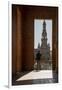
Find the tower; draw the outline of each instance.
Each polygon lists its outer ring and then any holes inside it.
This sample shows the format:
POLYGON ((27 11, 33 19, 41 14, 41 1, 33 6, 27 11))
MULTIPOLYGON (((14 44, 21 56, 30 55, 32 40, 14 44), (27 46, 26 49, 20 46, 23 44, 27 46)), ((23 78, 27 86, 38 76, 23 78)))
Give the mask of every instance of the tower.
POLYGON ((44 19, 43 25, 43 29, 41 41, 42 43, 41 48, 46 48, 47 46, 47 36, 46 27, 46 23, 44 19))
POLYGON ((44 19, 43 24, 43 28, 41 41, 42 42, 41 45, 41 51, 40 49, 41 53, 41 60, 46 60, 44 61, 49 60, 50 56, 50 48, 47 43, 47 39, 48 41, 47 37, 46 26, 46 21, 44 19))

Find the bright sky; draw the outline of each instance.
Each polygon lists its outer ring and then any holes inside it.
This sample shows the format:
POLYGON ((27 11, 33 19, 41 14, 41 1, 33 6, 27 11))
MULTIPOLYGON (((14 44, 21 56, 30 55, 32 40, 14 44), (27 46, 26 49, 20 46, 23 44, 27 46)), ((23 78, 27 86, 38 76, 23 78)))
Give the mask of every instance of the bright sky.
MULTIPOLYGON (((34 48, 37 48, 38 47, 38 43, 42 44, 41 43, 42 34, 43 28, 43 19, 35 19, 34 22, 34 48)), ((48 38, 47 43, 51 44, 50 45, 50 50, 52 50, 52 20, 49 19, 48 21, 46 18, 45 22, 46 20, 46 25, 47 37, 48 38)))

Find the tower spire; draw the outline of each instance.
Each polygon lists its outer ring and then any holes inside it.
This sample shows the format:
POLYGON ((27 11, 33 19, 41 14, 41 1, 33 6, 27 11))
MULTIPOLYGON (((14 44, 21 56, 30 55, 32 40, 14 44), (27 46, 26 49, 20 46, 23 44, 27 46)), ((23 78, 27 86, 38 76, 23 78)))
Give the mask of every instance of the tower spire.
POLYGON ((43 24, 43 28, 41 41, 42 43, 41 47, 46 47, 47 45, 47 36, 46 27, 46 23, 44 19, 43 24))
POLYGON ((46 23, 44 19, 43 24, 43 29, 42 36, 43 38, 47 38, 46 26, 46 23))
POLYGON ((46 30, 46 23, 44 19, 43 24, 43 29, 46 30))
POLYGON ((49 47, 47 43, 47 38, 46 25, 46 21, 44 19, 43 24, 43 28, 41 41, 42 42, 41 45, 41 56, 42 54, 41 60, 47 60, 49 58, 50 54, 49 47))

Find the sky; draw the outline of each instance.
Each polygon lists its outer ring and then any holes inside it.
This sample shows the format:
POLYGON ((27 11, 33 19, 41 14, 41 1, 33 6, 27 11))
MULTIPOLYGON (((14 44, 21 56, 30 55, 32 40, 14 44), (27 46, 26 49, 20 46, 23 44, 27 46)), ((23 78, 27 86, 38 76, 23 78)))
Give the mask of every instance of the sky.
MULTIPOLYGON (((34 22, 34 48, 37 48, 38 47, 38 43, 42 44, 41 43, 42 34, 43 28, 43 21, 45 20, 41 19, 35 19, 34 22)), ((45 19, 46 25, 47 37, 48 38, 47 43, 51 44, 50 45, 50 50, 52 50, 52 20, 50 18, 49 20, 45 19)))

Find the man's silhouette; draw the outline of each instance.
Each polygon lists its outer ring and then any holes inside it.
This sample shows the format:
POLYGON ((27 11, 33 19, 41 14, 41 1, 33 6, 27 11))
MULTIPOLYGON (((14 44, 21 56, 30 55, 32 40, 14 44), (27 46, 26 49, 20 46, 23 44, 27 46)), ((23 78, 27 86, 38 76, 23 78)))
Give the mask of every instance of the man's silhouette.
POLYGON ((40 67, 40 61, 41 55, 39 50, 36 55, 37 66, 37 70, 40 70, 41 65, 40 67))

